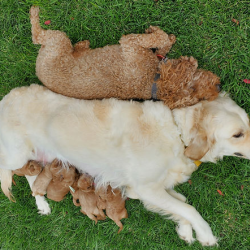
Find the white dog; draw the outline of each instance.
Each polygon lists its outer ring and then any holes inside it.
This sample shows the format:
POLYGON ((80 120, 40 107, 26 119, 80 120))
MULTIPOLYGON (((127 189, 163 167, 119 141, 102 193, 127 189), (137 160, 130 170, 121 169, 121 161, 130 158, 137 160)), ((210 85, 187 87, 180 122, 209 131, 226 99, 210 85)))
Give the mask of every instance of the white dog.
MULTIPOLYGON (((213 235, 209 225, 193 207, 185 203, 185 197, 175 192, 172 188, 177 184, 187 181, 192 172, 198 169, 192 160, 210 161, 214 162, 225 155, 234 155, 250 159, 250 131, 248 117, 244 110, 237 106, 227 95, 223 94, 215 101, 198 103, 194 106, 175 110, 171 112, 162 102, 155 102, 147 101, 143 103, 120 101, 113 99, 98 101, 89 101, 73 99, 56 94, 39 85, 32 85, 28 87, 23 87, 12 90, 0 103, 0 151, 1 185, 5 194, 11 198, 11 170, 21 168, 28 160, 51 161, 56 158, 76 166, 81 171, 86 172, 95 177, 96 185, 108 185, 123 188, 128 197, 140 199, 148 209, 164 215, 170 215, 178 223, 177 230, 180 237, 190 243, 194 240, 191 229, 195 230, 197 239, 204 245, 210 246, 217 244, 217 240, 213 235)), ((39 209, 45 214, 50 212, 44 197, 36 197, 39 209)), ((31 187, 35 177, 31 177, 29 180, 31 187)))

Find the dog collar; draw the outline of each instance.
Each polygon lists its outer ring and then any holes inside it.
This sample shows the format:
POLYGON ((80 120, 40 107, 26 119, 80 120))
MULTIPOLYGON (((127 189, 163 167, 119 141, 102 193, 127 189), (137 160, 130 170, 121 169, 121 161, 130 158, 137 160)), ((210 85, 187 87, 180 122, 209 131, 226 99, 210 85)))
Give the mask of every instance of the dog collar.
POLYGON ((202 162, 198 160, 193 162, 195 163, 195 164, 198 168, 200 166, 202 162))
POLYGON ((156 81, 160 78, 160 74, 158 73, 155 75, 154 82, 152 85, 151 94, 153 101, 157 101, 157 86, 156 81))
MULTIPOLYGON (((160 78, 160 74, 158 72, 155 76, 154 81, 153 85, 152 83, 151 95, 154 102, 158 100, 157 97, 157 86, 156 81, 160 78)), ((157 57, 162 61, 165 63, 167 62, 168 58, 159 54, 157 54, 157 57)))
POLYGON ((163 56, 159 54, 157 54, 158 59, 162 60, 165 64, 166 63, 168 59, 166 56, 163 56))

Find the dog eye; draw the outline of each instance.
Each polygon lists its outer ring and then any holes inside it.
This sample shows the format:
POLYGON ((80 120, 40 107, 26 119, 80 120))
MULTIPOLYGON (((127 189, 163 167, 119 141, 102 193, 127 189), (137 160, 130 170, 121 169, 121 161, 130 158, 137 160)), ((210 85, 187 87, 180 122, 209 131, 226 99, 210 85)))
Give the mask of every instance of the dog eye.
POLYGON ((241 132, 232 136, 235 138, 239 138, 244 136, 245 135, 241 132))
POLYGON ((237 155, 236 156, 242 157, 243 155, 240 153, 237 152, 233 154, 237 155))

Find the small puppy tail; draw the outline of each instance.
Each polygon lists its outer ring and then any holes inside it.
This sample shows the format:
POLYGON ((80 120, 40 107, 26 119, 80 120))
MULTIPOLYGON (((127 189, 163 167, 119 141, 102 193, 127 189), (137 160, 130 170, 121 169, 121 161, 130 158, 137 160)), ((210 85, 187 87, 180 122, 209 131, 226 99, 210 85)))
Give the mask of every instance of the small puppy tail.
POLYGON ((1 169, 0 170, 0 175, 1 183, 1 187, 3 192, 11 201, 16 202, 14 197, 11 192, 12 180, 12 172, 11 170, 1 169))
POLYGON ((45 35, 46 31, 47 30, 42 29, 39 22, 39 7, 33 6, 32 6, 30 10, 30 20, 32 27, 31 29, 32 33, 32 40, 34 44, 44 44, 46 39, 45 35))

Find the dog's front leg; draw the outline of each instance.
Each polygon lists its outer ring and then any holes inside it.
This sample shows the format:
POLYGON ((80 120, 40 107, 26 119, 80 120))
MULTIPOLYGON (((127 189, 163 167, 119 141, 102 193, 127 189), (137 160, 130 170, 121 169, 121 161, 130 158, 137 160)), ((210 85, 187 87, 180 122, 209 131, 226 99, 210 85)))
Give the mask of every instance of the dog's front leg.
POLYGON ((174 43, 175 43, 176 39, 174 35, 169 35, 163 31, 158 27, 150 26, 150 27, 147 31, 146 29, 147 34, 130 34, 122 36, 122 37, 119 42, 122 46, 128 46, 132 48, 133 50, 138 47, 141 47, 147 49, 154 48, 163 49, 164 47, 164 53, 166 54, 171 48, 174 43))
MULTIPOLYGON (((39 211, 37 212, 40 213, 42 215, 47 215, 51 213, 51 209, 50 209, 49 205, 45 199, 45 197, 40 195, 35 195, 36 203, 37 206, 39 211)), ((26 175, 24 176, 26 177, 32 191, 32 186, 38 175, 34 176, 30 176, 26 175)))
POLYGON ((186 202, 186 197, 183 195, 177 192, 173 189, 167 189, 166 191, 172 196, 177 199, 181 201, 186 202))
MULTIPOLYGON (((146 208, 152 211, 157 212, 163 215, 173 215, 176 219, 176 216, 183 219, 191 224, 193 229, 196 231, 196 235, 201 244, 205 246, 212 246, 217 244, 217 239, 213 234, 208 224, 201 216, 194 207, 179 200, 175 198, 169 194, 163 189, 159 190, 160 189, 153 189, 150 187, 146 187, 144 186, 137 190, 138 195, 143 202, 146 208)), ((187 228, 182 227, 179 231, 183 234, 183 230, 185 232, 187 228)), ((190 235, 190 227, 189 227, 186 233, 190 235)), ((181 225, 184 226, 183 222, 181 225)))

